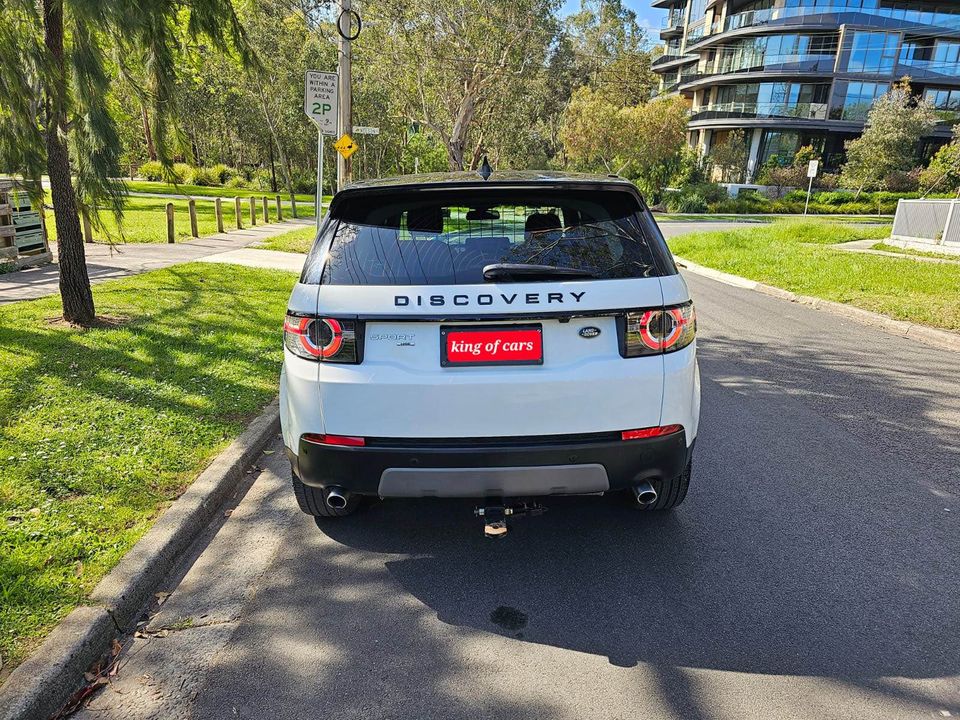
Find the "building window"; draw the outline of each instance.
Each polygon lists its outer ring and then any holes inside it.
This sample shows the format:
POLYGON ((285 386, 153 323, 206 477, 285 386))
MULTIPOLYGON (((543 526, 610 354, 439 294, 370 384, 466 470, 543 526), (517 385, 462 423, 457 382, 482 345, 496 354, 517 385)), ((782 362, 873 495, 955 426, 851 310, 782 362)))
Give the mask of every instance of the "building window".
POLYGON ((826 105, 830 86, 826 84, 819 84, 784 82, 754 83, 718 86, 714 110, 725 112, 738 112, 763 116, 826 119, 826 105))
POLYGON ((761 69, 766 66, 792 64, 813 64, 815 69, 832 70, 838 45, 838 38, 837 34, 821 35, 802 35, 790 34, 766 36, 733 41, 728 45, 723 46, 718 54, 714 72, 723 73, 753 69, 761 69))
POLYGON ((941 89, 935 88, 929 88, 924 92, 924 97, 932 103, 937 110, 954 111, 960 110, 960 90, 941 89))
POLYGON ((773 159, 777 164, 783 165, 791 163, 799 147, 799 133, 792 131, 773 131, 767 130, 763 132, 758 158, 758 168, 765 166, 773 159))
POLYGON ((893 72, 897 57, 897 51, 899 43, 899 34, 894 33, 855 31, 852 38, 850 54, 846 66, 847 71, 881 74, 889 74, 893 72))
POLYGON ((831 119, 836 119, 856 121, 864 121, 875 100, 889 90, 889 83, 881 83, 854 81, 838 81, 836 85, 836 92, 830 115, 831 119))
POLYGON ((933 57, 935 63, 943 65, 956 65, 960 60, 960 41, 949 41, 937 40, 935 47, 933 57))
POLYGON ((924 98, 931 102, 934 106, 941 121, 950 122, 955 122, 960 116, 960 89, 927 88, 924 93, 924 98))
POLYGON ((707 0, 691 0, 690 9, 689 21, 693 22, 705 16, 706 9, 706 4, 707 0))

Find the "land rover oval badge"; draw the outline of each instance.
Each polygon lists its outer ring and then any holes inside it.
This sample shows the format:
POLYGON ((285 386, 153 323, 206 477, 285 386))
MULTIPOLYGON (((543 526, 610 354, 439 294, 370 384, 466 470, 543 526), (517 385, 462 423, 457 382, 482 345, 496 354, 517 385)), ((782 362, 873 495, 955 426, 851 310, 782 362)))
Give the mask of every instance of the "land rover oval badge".
POLYGON ((601 332, 599 328, 592 326, 588 326, 580 329, 579 331, 579 335, 584 338, 593 338, 598 336, 601 332))

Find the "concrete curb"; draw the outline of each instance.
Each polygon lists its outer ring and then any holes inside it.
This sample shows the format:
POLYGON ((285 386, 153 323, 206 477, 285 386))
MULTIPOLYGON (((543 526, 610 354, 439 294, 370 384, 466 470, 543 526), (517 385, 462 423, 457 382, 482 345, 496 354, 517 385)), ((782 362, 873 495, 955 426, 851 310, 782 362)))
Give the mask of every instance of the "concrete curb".
POLYGON ((909 338, 928 345, 960 353, 960 334, 903 321, 893 319, 881 314, 861 309, 850 305, 799 294, 699 265, 680 257, 675 257, 677 264, 690 272, 731 285, 751 290, 792 302, 806 305, 874 327, 893 335, 909 338))
POLYGON ((84 682, 84 673, 109 650, 111 641, 131 625, 165 576, 204 529, 244 476, 245 472, 279 431, 279 404, 275 399, 255 418, 247 429, 206 468, 177 501, 172 504, 146 534, 95 587, 87 606, 77 608, 58 624, 44 642, 27 660, 14 670, 0 689, 0 720, 38 720, 54 714, 84 682))

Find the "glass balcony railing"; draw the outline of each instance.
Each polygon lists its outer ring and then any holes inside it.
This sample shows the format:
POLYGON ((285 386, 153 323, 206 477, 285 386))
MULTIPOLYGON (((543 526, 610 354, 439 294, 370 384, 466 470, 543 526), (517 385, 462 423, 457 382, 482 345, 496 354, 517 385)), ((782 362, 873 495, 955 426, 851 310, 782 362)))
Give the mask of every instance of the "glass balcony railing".
POLYGON ((686 41, 688 45, 698 42, 705 34, 707 27, 706 23, 688 29, 686 41))
POLYGON ((732 15, 726 18, 724 23, 714 23, 713 32, 729 31, 744 27, 760 25, 783 19, 804 16, 854 12, 904 22, 960 30, 960 13, 907 9, 903 7, 878 7, 875 0, 835 0, 827 5, 818 3, 816 7, 803 7, 773 8, 745 12, 732 15))
POLYGON ((682 14, 669 14, 661 20, 661 30, 668 30, 678 28, 682 25, 682 14))
POLYGON ((960 63, 947 62, 935 60, 907 60, 901 59, 898 63, 899 68, 912 71, 912 76, 916 79, 928 79, 937 77, 950 78, 960 78, 960 63))
POLYGON ((693 111, 694 119, 699 118, 707 114, 747 116, 761 118, 787 118, 825 120, 827 116, 827 103, 798 103, 789 105, 782 103, 766 103, 728 102, 726 103, 713 103, 699 108, 693 111))
POLYGON ((816 54, 784 54, 782 55, 752 56, 748 58, 741 58, 739 62, 726 61, 722 58, 713 68, 707 67, 689 75, 689 79, 680 82, 690 82, 718 75, 723 75, 756 72, 775 72, 779 70, 790 72, 833 72, 835 61, 834 55, 816 54))

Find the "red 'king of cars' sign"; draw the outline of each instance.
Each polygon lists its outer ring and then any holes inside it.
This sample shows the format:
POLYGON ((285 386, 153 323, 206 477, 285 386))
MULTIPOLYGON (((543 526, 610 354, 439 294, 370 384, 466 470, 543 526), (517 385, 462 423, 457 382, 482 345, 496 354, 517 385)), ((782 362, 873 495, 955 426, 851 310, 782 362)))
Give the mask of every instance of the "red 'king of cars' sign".
POLYGON ((444 365, 542 364, 543 360, 542 331, 539 327, 470 329, 448 329, 444 331, 444 365))

